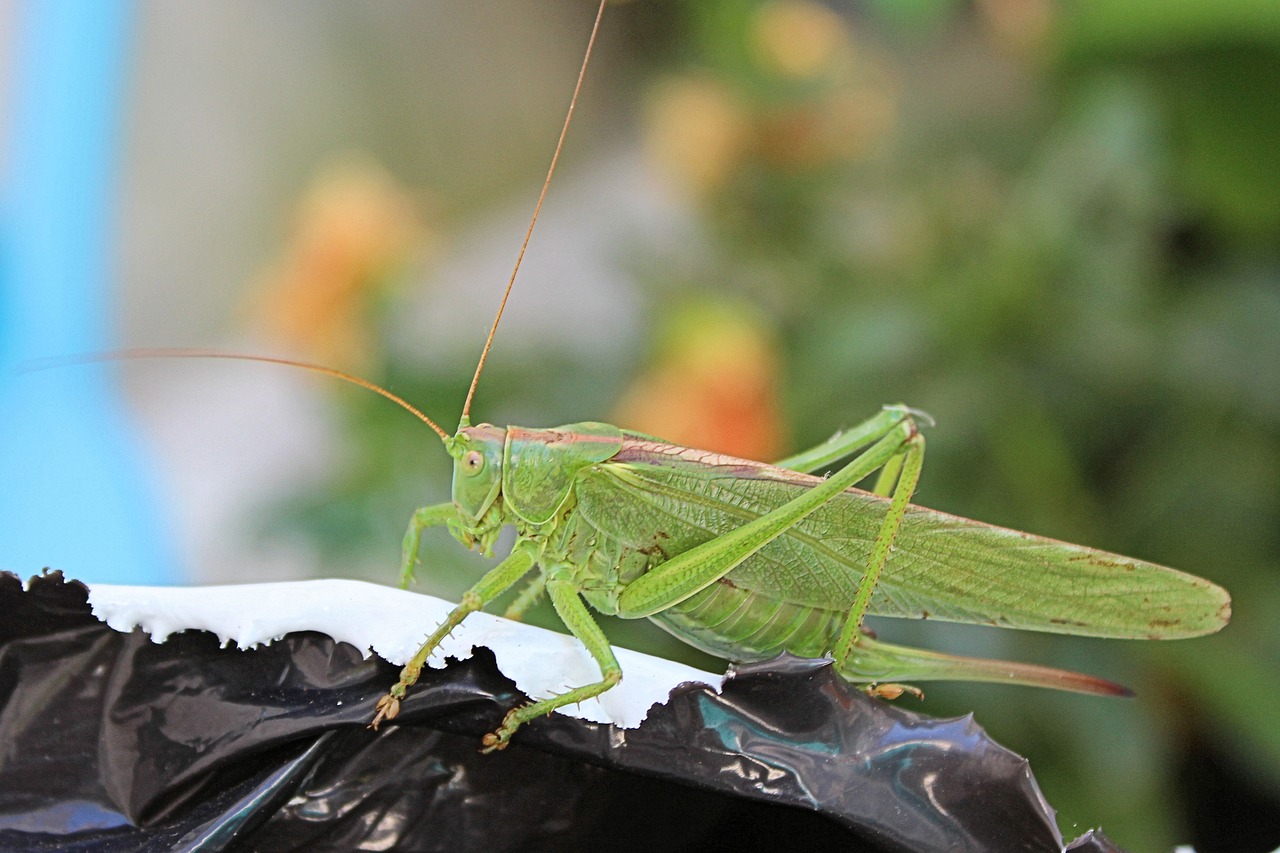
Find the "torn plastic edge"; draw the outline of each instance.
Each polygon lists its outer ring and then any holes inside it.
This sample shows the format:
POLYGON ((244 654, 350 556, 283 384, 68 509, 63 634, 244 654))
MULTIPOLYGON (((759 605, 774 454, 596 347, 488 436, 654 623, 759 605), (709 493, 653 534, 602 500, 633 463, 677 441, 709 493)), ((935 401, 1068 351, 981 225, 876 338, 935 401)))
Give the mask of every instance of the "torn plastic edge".
MULTIPOLYGON (((120 633, 142 628, 157 644, 183 630, 203 630, 215 634, 223 644, 246 649, 268 644, 294 631, 317 631, 395 664, 402 665, 416 652, 427 632, 442 622, 456 605, 439 598, 355 580, 330 579, 289 582, 199 587, 157 587, 87 584, 93 615, 120 633)), ((538 700, 599 679, 599 668, 577 638, 478 611, 470 616, 445 640, 427 664, 441 670, 447 658, 469 659, 477 646, 492 650, 499 668, 525 695, 538 700)), ((726 677, 632 650, 614 647, 625 676, 621 683, 598 697, 560 709, 560 713, 583 720, 629 728, 637 728, 654 705, 666 703, 672 692, 684 684, 704 684, 719 693, 726 677)))
MULTIPOLYGON (((929 718, 864 696, 833 672, 827 662, 783 656, 771 662, 738 666, 718 697, 709 688, 685 688, 651 711, 644 726, 625 731, 564 718, 541 720, 522 735, 522 746, 602 766, 756 801, 816 811, 889 849, 1064 850, 1062 838, 1026 761, 990 739, 969 715, 952 719, 929 718)), ((75 609, 66 609, 42 582, 36 607, 81 626, 94 623, 86 585, 54 573, 44 577, 60 586, 79 587, 75 609)), ((492 722, 476 721, 454 691, 444 702, 456 712, 441 729, 473 736, 492 722)), ((132 669, 134 659, 169 660, 169 652, 145 653, 149 641, 140 630, 120 641, 136 651, 121 659, 148 684, 156 684, 145 669, 132 669)), ((498 704, 509 707, 509 681, 490 664, 489 652, 476 652, 467 663, 451 668, 454 676, 482 670, 504 682, 498 704)), ((315 716, 307 699, 302 718, 307 732, 363 721, 368 707, 329 721, 315 716)), ((238 743, 224 742, 222 748, 252 754, 275 741, 261 733, 238 743)), ((1064 849, 1114 852, 1100 834, 1088 833, 1064 849)), ((219 632, 207 628, 173 640, 179 649, 195 638, 207 650, 219 632)), ((247 646, 269 638, 270 626, 260 623, 243 632, 247 646)), ((239 708, 246 695, 209 692, 216 705, 239 708)), ((166 716, 126 714, 147 733, 166 716)), ((167 707, 162 695, 133 699, 131 707, 167 707)), ((295 594, 280 608, 293 620, 300 603, 295 594)), ((342 642, 347 666, 354 666, 358 647, 342 642)), ((354 687, 341 677, 367 705, 370 683, 354 687)), ((430 703, 433 677, 418 696, 430 703)), ((313 643, 304 632, 295 633, 290 642, 313 643)), ((115 630, 99 621, 94 636, 115 630)), ((489 699, 497 697, 490 684, 479 692, 489 699)), ((38 577, 21 586, 34 593, 38 577)), ((230 614, 238 618, 249 615, 237 607, 230 614)), ((404 714, 404 725, 412 725, 413 712, 404 714)), ((374 681, 378 693, 384 675, 374 681)), ((247 587, 252 594, 266 585, 247 587)), ((231 715, 236 726, 244 715, 231 715)))

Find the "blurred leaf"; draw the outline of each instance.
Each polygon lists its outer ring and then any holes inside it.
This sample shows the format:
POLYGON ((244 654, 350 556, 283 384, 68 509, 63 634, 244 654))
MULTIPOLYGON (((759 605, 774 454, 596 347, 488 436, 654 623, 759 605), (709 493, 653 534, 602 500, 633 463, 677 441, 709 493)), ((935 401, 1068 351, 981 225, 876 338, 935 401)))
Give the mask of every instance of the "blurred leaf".
POLYGON ((1226 40, 1262 43, 1280 44, 1280 6, 1270 0, 1217 0, 1211 3, 1200 0, 1078 0, 1064 5, 1064 28, 1070 42, 1091 47, 1127 51, 1141 50, 1150 52, 1209 44, 1218 44, 1226 40))
POLYGON ((954 15, 961 6, 960 0, 869 0, 868 4, 877 16, 897 28, 910 32, 924 33, 941 26, 954 15))

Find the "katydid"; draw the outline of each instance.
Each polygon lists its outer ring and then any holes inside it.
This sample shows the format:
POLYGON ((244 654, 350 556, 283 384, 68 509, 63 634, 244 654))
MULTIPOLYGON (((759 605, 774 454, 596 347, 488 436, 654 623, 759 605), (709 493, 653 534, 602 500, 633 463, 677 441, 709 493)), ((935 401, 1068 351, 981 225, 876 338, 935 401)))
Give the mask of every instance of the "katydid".
MULTIPOLYGON (((898 682, 940 679, 1007 682, 1102 694, 1127 694, 1126 689, 1103 679, 1040 666, 953 656, 880 642, 863 629, 865 615, 925 618, 1101 637, 1155 639, 1190 637, 1218 631, 1230 617, 1227 591, 1201 578, 1150 563, 956 517, 909 504, 921 473, 925 442, 918 428, 922 413, 897 404, 813 449, 770 465, 687 448, 602 423, 588 422, 547 429, 470 424, 470 404, 515 278, 514 270, 477 365, 457 431, 451 436, 426 418, 454 461, 452 502, 421 508, 412 517, 403 545, 402 584, 411 581, 424 529, 444 525, 463 544, 490 556, 500 531, 510 524, 517 534, 510 554, 478 581, 405 666, 398 682, 379 700, 372 726, 396 717, 402 700, 437 647, 459 623, 528 577, 528 584, 506 613, 516 618, 544 589, 563 624, 582 642, 601 669, 601 680, 514 708, 483 741, 486 751, 504 748, 523 723, 601 694, 624 677, 608 642, 587 607, 624 618, 647 617, 691 646, 738 661, 766 659, 784 651, 809 658, 830 654, 839 674, 875 694, 891 698, 916 688, 898 682), (848 460, 825 480, 812 472, 848 460), (869 492, 855 486, 879 472, 869 492)), ((573 113, 605 3, 601 3, 557 148, 519 256, 523 257, 573 113)))
MULTIPOLYGON (((863 627, 866 615, 939 620, 1109 638, 1172 639, 1218 631, 1230 618, 1229 594, 1207 580, 1151 563, 968 520, 910 504, 923 467, 925 416, 897 404, 812 449, 769 465, 692 449, 602 423, 588 422, 547 429, 470 424, 472 399, 516 275, 514 270, 479 360, 456 432, 451 435, 402 399, 365 381, 329 368, 287 360, 192 351, 134 351, 123 356, 209 356, 270 361, 318 371, 370 388, 408 409, 437 432, 454 463, 452 501, 416 510, 404 539, 400 579, 405 586, 412 579, 424 530, 444 525, 465 546, 491 556, 501 530, 514 526, 517 536, 510 553, 476 583, 409 661, 396 684, 378 701, 371 727, 396 717, 403 699, 440 643, 466 617, 528 579, 506 614, 517 618, 544 590, 567 629, 582 642, 600 668, 601 679, 512 709, 483 742, 485 751, 502 749, 525 722, 608 691, 624 674, 589 609, 626 618, 647 617, 692 646, 737 661, 765 660, 784 651, 807 657, 832 656, 837 673, 875 695, 890 698, 917 689, 903 682, 954 680, 1005 682, 1100 694, 1126 695, 1125 688, 1100 678, 1034 665, 955 656, 880 642, 863 627), (826 478, 812 474, 843 462, 826 478), (875 475, 869 490, 856 488, 875 475)), ((548 175, 519 255, 524 254, 565 138, 603 11, 602 2, 548 175)))
POLYGON ((484 743, 487 749, 502 749, 522 723, 604 692, 623 677, 606 639, 584 604, 622 618, 648 617, 684 641, 721 657, 759 661, 785 651, 812 658, 831 652, 838 673, 880 695, 893 696, 908 688, 896 682, 940 679, 1008 682, 1103 694, 1124 694, 1125 689, 1098 678, 1031 665, 957 657, 878 642, 861 629, 867 613, 1117 638, 1169 639, 1212 633, 1227 623, 1230 605, 1227 592, 1203 579, 1150 563, 976 522, 908 504, 920 474, 924 445, 912 409, 894 406, 815 449, 772 466, 676 446, 599 422, 542 430, 463 423, 443 443, 455 462, 452 502, 417 510, 404 541, 404 574, 411 576, 423 530, 443 524, 464 544, 490 554, 499 531, 509 523, 518 533, 511 553, 477 583, 404 668, 400 679, 380 701, 374 724, 393 717, 433 650, 468 614, 483 607, 536 569, 534 588, 544 586, 559 616, 600 665, 602 680, 512 710, 484 743), (850 455, 854 458, 825 480, 804 473, 850 455), (882 474, 870 493, 852 487, 878 471, 882 474))

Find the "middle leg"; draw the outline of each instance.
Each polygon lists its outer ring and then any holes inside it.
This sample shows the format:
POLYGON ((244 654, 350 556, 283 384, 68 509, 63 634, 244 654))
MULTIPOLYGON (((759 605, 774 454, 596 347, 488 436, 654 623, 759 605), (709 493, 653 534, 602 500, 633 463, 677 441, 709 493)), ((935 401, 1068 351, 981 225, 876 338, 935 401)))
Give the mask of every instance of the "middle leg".
POLYGON ((586 648, 600 668, 602 677, 600 681, 571 689, 561 694, 514 708, 507 713, 498 729, 483 738, 484 753, 503 749, 517 729, 526 722, 548 714, 557 709, 600 695, 621 682, 622 672, 607 638, 585 606, 572 582, 568 577, 572 567, 558 566, 546 570, 547 578, 546 588, 553 605, 562 621, 569 630, 586 648))

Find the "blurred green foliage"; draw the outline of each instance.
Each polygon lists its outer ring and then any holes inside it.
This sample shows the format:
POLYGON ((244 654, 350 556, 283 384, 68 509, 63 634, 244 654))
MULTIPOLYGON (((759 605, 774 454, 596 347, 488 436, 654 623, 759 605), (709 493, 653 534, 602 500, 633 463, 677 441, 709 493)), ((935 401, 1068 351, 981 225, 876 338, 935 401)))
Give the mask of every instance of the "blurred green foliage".
MULTIPOLYGON (((933 686, 924 709, 937 715, 973 712, 995 737, 1028 757, 1069 838, 1095 824, 1132 850, 1165 850, 1187 837, 1179 759, 1190 739, 1213 744, 1273 795, 1280 795, 1280 478, 1280 3, 1132 0, 872 3, 856 8, 747 0, 701 0, 617 14, 640 30, 661 32, 664 49, 635 60, 656 105, 644 122, 650 148, 697 216, 687 244, 626 246, 632 274, 647 290, 655 322, 690 294, 760 307, 776 321, 786 433, 799 449, 891 402, 907 401, 938 418, 917 503, 1152 560, 1206 576, 1233 592, 1236 617, 1219 637, 1163 645, 1051 638, 937 625, 876 625, 893 638, 1089 671, 1133 685, 1141 698, 1127 704, 1021 688, 933 686), (713 151, 689 149, 679 109, 663 110, 662 97, 695 83, 699 119, 723 115, 713 151), (805 13, 837 26, 839 38, 827 56, 788 55, 787 34, 761 32, 762 20, 805 34, 805 13)), ((374 400, 348 410, 351 459, 332 491, 303 498, 287 512, 334 560, 398 538, 411 507, 442 497, 449 467, 443 453, 405 460, 404 447, 422 447, 420 427, 374 400)), ((616 352, 584 363, 560 354, 505 354, 485 374, 484 403, 541 425, 605 417, 640 367, 616 352)), ((461 400, 470 375, 425 379, 408 360, 387 351, 381 378, 410 399, 461 400)), ((440 569, 435 553, 457 550, 433 541, 432 572, 456 596, 476 574, 440 569)))

